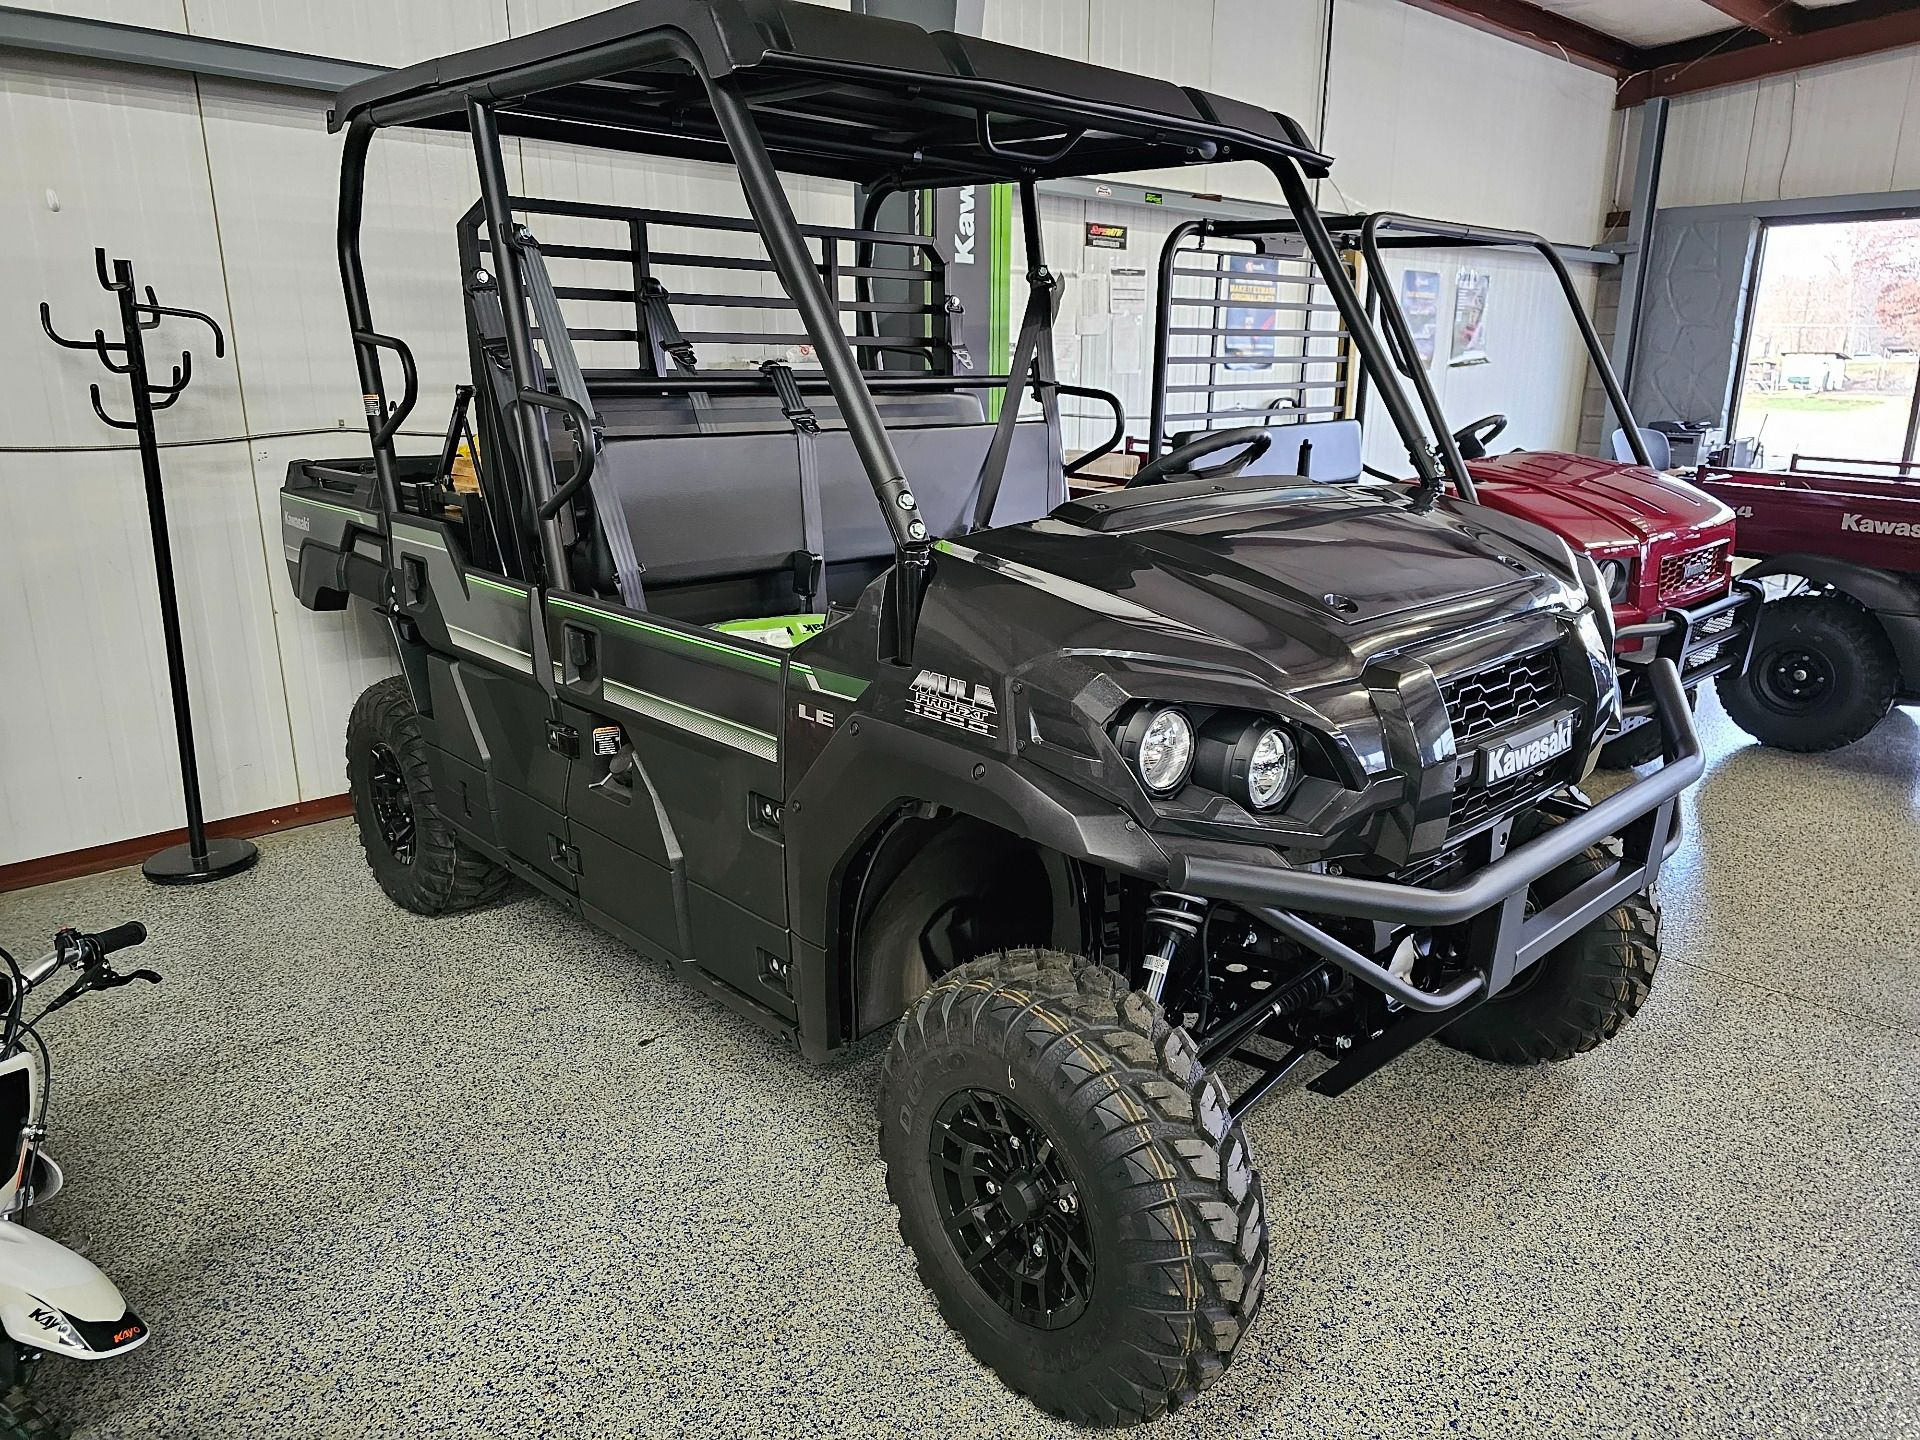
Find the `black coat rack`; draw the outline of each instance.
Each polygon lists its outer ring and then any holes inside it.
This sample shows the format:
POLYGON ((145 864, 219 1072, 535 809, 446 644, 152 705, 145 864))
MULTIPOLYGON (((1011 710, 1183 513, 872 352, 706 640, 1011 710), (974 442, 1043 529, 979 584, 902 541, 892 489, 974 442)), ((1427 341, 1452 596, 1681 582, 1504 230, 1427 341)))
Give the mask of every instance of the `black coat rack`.
POLYGON ((221 878, 250 868, 257 859, 257 848, 243 838, 208 839, 203 815, 172 556, 153 412, 172 406, 192 380, 192 355, 184 349, 168 384, 154 384, 148 373, 144 336, 168 317, 197 321, 212 330, 215 357, 224 357, 224 334, 216 321, 204 312, 160 306, 150 285, 140 300, 131 260, 114 259, 110 274, 105 249, 95 249, 96 272, 101 286, 117 297, 123 340, 112 342, 97 328, 91 341, 68 340, 54 330, 49 307, 44 301, 38 309, 45 334, 63 348, 93 351, 108 371, 128 377, 134 419, 120 420, 107 413, 98 383, 88 387, 95 415, 112 428, 135 431, 142 462, 187 821, 188 841, 161 850, 143 862, 147 879, 162 884, 190 884, 221 878))

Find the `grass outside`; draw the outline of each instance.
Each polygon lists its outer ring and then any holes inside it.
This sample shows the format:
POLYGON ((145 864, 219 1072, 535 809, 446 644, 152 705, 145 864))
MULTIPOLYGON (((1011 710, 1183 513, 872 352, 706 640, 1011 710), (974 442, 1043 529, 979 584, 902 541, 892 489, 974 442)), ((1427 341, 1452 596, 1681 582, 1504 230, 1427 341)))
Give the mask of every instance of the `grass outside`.
POLYGON ((1740 437, 1758 437, 1765 450, 1767 468, 1786 468, 1794 455, 1888 461, 1902 458, 1911 393, 1752 391, 1742 393, 1736 431, 1740 437))

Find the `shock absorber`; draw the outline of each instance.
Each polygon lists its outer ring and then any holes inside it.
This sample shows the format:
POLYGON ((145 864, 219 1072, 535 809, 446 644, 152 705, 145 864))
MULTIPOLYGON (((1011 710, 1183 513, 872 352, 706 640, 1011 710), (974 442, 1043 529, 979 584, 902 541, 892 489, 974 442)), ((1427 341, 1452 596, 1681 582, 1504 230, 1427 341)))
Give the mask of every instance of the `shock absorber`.
POLYGON ((1144 918, 1145 924, 1160 931, 1157 946, 1150 945, 1145 953, 1146 994, 1157 1003, 1161 1000, 1171 965, 1183 941, 1197 937, 1211 903, 1205 898, 1185 893, 1162 890, 1151 892, 1144 918))

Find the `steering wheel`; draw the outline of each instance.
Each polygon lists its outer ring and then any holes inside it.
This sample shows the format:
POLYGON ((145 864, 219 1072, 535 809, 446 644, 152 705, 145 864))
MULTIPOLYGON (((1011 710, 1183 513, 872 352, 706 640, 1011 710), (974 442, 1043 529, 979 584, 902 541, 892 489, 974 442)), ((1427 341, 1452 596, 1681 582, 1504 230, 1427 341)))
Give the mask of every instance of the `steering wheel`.
POLYGON ((1484 458, 1487 453, 1487 447, 1507 428, 1508 418, 1502 414, 1491 414, 1454 432, 1453 437, 1463 459, 1472 460, 1484 458))
POLYGON ((1179 446, 1141 467, 1123 489, 1158 483, 1176 475, 1188 475, 1203 479, 1225 478, 1236 474, 1264 454, 1272 446, 1272 434, 1266 427, 1252 426, 1202 435, 1179 446), (1245 446, 1244 453, 1218 465, 1203 469, 1194 468, 1193 462, 1211 454, 1245 446))

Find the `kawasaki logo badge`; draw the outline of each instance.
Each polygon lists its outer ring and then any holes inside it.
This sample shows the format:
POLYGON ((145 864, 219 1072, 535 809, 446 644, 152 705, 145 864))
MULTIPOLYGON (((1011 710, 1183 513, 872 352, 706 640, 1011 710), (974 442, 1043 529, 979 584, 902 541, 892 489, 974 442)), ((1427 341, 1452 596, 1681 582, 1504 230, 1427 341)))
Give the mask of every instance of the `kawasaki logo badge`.
POLYGON ((951 263, 970 265, 974 263, 974 244, 976 236, 976 186, 960 186, 958 192, 959 209, 951 263))
POLYGON ((1564 713, 1509 739, 1483 748, 1481 752, 1481 778, 1484 784, 1503 780, 1540 765, 1571 750, 1574 743, 1574 714, 1564 713))
POLYGON ((1840 526, 1843 531, 1908 538, 1920 538, 1920 523, 1901 521, 1881 520, 1849 512, 1843 515, 1840 526))
POLYGON ((990 739, 997 734, 997 708, 990 687, 923 669, 913 683, 907 712, 914 717, 950 725, 990 739))

